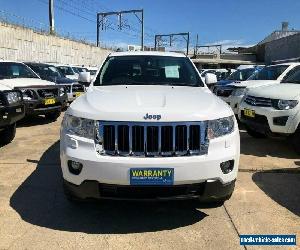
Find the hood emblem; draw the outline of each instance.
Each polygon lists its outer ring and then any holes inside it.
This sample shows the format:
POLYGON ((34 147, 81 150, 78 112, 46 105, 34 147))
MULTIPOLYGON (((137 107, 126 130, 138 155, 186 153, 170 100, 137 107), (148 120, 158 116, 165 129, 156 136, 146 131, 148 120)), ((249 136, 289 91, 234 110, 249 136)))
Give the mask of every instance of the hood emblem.
POLYGON ((153 115, 150 114, 149 116, 148 112, 143 118, 146 120, 160 120, 161 119, 161 115, 157 114, 153 115))

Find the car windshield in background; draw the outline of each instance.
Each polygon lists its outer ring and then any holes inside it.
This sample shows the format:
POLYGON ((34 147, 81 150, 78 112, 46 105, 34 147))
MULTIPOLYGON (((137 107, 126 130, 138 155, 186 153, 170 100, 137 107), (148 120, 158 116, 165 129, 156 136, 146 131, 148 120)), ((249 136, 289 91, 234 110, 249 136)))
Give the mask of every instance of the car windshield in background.
POLYGON ((292 74, 282 81, 282 83, 293 83, 300 84, 300 67, 297 67, 293 70, 295 70, 292 74))
POLYGON ((60 66, 57 68, 59 68, 61 72, 65 75, 75 75, 75 72, 73 71, 71 67, 67 66, 60 66))
POLYGON ((277 80, 277 79, 288 67, 288 65, 280 65, 276 66, 268 66, 253 74, 248 80, 277 80))
POLYGON ((76 72, 77 73, 87 72, 87 69, 78 67, 73 67, 73 68, 76 72))
POLYGON ((59 70, 55 67, 54 66, 42 65, 27 65, 32 69, 38 74, 42 77, 56 77, 60 78, 63 77, 59 70))
POLYGON ((255 71, 257 69, 253 68, 249 68, 249 69, 238 70, 232 73, 227 79, 228 80, 240 81, 244 81, 248 79, 255 71))
POLYGON ((38 78, 38 76, 28 67, 24 65, 19 63, 9 62, 1 62, 0 65, 0 79, 20 78, 38 78))
POLYGON ((190 60, 184 57, 151 56, 118 56, 116 57, 109 57, 104 64, 101 69, 94 84, 95 86, 106 85, 166 85, 189 86, 204 86, 196 70, 190 61, 190 60))

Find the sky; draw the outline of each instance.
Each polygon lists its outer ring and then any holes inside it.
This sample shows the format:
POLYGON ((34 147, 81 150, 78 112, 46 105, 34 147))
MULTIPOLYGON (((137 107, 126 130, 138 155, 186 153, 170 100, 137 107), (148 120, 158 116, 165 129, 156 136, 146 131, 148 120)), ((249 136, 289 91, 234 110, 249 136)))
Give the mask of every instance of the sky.
MULTIPOLYGON (((145 29, 145 45, 154 46, 154 35, 183 32, 190 32, 192 48, 196 42, 196 35, 199 34, 199 44, 203 45, 214 44, 222 44, 225 48, 237 46, 250 46, 256 44, 273 31, 281 28, 281 21, 288 21, 292 29, 300 30, 300 0, 184 0, 91 0, 54 0, 55 10, 55 25, 58 33, 69 34, 78 38, 94 42, 96 38, 96 12, 116 11, 132 9, 144 9, 145 29)), ((15 20, 37 27, 48 27, 48 0, 0 0, 0 16, 15 20)), ((133 14, 123 16, 123 27, 122 31, 117 30, 118 17, 111 17, 105 20, 106 30, 100 31, 101 45, 123 47, 128 44, 140 44, 140 23, 133 14)), ((176 47, 184 46, 184 41, 181 37, 173 42, 176 47)))

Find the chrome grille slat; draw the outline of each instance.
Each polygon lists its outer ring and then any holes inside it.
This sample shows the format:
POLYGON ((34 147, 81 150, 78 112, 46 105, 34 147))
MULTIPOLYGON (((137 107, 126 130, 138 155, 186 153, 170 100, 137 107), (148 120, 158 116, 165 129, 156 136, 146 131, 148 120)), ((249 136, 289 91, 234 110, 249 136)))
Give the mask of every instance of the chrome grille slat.
POLYGON ((271 107, 272 105, 272 100, 268 98, 258 97, 252 96, 248 96, 245 98, 245 102, 250 105, 253 106, 267 107, 271 107))
POLYGON ((181 156, 202 155, 207 154, 209 142, 207 136, 207 122, 176 122, 172 123, 166 122, 117 122, 99 121, 99 125, 96 139, 95 140, 97 152, 104 155, 126 156, 145 157, 160 157, 181 156), (103 142, 99 146, 99 138, 103 138, 103 142))

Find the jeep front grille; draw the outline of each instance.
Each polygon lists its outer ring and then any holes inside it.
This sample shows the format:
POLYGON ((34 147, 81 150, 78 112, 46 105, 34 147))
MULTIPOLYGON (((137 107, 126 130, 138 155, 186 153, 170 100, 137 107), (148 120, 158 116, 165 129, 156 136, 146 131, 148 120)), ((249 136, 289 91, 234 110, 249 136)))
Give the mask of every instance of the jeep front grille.
POLYGON ((202 155, 207 154, 208 149, 207 128, 207 122, 192 122, 161 123, 126 122, 104 122, 100 121, 97 129, 96 142, 97 152, 103 155, 122 156, 160 157, 175 156, 179 156, 202 155), (101 141, 103 145, 99 145, 101 141))

